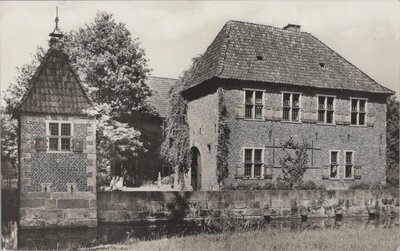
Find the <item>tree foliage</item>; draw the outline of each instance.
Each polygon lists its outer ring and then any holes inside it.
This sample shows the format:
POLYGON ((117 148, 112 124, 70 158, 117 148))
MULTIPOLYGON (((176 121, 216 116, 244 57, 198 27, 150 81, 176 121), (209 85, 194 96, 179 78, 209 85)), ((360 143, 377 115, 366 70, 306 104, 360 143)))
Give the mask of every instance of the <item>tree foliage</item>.
MULTIPOLYGON (((127 160, 144 150, 140 137, 140 132, 135 129, 131 119, 138 112, 149 113, 153 112, 145 100, 151 94, 145 82, 147 74, 151 71, 148 67, 144 52, 137 39, 133 39, 123 23, 118 23, 114 20, 113 15, 103 12, 98 12, 94 21, 77 30, 67 33, 63 38, 63 50, 69 57, 72 66, 77 72, 94 106, 88 114, 97 117, 97 165, 100 172, 108 170, 111 162, 127 160)), ((39 48, 34 56, 33 61, 18 69, 16 81, 11 84, 5 95, 6 111, 9 115, 15 106, 21 99, 26 89, 28 84, 45 53, 44 48, 39 48)))
POLYGON ((282 148, 284 155, 279 160, 282 167, 283 176, 279 177, 280 180, 284 181, 289 183, 292 188, 301 184, 305 173, 307 169, 308 158, 308 154, 307 150, 309 145, 305 139, 300 143, 295 142, 291 136, 288 140, 283 143, 282 148))
POLYGON ((386 133, 387 145, 387 152, 386 156, 387 160, 387 173, 388 181, 391 183, 399 184, 399 122, 400 124, 399 115, 400 103, 394 95, 388 98, 387 105, 387 129, 386 133))

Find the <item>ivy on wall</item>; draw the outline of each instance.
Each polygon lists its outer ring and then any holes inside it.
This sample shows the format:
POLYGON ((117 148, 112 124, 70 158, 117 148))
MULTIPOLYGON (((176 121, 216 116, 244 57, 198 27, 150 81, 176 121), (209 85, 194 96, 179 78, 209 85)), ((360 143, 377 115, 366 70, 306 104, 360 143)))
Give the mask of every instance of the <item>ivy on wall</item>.
POLYGON ((217 136, 217 166, 216 170, 217 180, 219 184, 223 186, 223 181, 227 178, 229 174, 228 161, 229 147, 228 149, 230 130, 227 121, 227 110, 224 99, 224 91, 222 87, 217 90, 218 104, 218 122, 217 129, 218 127, 217 136))
POLYGON ((289 183, 292 189, 296 186, 301 185, 304 174, 307 171, 308 155, 307 149, 308 151, 309 144, 304 140, 300 143, 295 142, 291 136, 289 139, 285 141, 282 145, 282 149, 285 155, 279 160, 282 168, 283 175, 278 179, 289 183))

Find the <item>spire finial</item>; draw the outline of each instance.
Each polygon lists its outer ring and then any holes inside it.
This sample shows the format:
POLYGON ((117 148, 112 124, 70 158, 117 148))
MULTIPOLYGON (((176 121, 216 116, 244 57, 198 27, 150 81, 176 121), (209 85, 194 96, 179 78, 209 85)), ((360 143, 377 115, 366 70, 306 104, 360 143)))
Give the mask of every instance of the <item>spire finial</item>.
POLYGON ((50 47, 55 49, 59 49, 62 45, 62 42, 59 40, 64 36, 63 34, 60 30, 58 26, 59 19, 58 16, 58 6, 56 6, 56 12, 55 23, 55 27, 53 31, 48 35, 51 37, 49 43, 50 47))
POLYGON ((59 21, 58 14, 58 6, 56 6, 56 12, 55 23, 55 27, 52 33, 49 34, 50 37, 55 37, 59 38, 63 37, 63 35, 58 26, 59 21))

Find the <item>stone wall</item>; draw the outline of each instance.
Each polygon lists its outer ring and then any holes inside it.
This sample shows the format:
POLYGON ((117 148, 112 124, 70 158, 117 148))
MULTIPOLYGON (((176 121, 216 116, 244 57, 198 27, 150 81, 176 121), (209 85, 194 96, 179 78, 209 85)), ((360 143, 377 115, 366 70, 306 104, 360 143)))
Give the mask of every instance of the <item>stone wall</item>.
POLYGON ((98 221, 103 223, 124 222, 143 220, 168 219, 175 217, 189 219, 207 217, 225 217, 229 215, 239 217, 261 217, 268 215, 273 218, 298 217, 305 211, 308 217, 335 217, 335 211, 341 210, 343 216, 367 216, 374 210, 381 215, 399 215, 399 189, 391 190, 349 190, 335 191, 305 190, 291 191, 287 190, 251 191, 198 191, 176 192, 98 192, 98 221))
POLYGON ((60 226, 95 226, 97 221, 96 200, 96 136, 95 120, 79 116, 36 116, 23 114, 20 118, 20 222, 21 228, 37 228, 60 226), (71 123, 71 151, 53 151, 37 149, 36 144, 37 139, 44 138, 48 141, 47 137, 49 133, 47 128, 49 122, 56 122, 61 123, 66 121, 71 123), (83 151, 72 151, 75 140, 82 142, 83 151))
POLYGON ((44 228, 67 227, 79 227, 83 226, 92 227, 97 227, 97 213, 96 194, 92 192, 74 192, 70 193, 58 192, 31 192, 27 193, 21 193, 20 212, 20 226, 25 229, 32 228, 44 228))
MULTIPOLYGON (((228 113, 227 123, 230 130, 229 155, 228 159, 229 167, 229 177, 225 182, 226 187, 231 188, 239 185, 243 187, 247 186, 251 188, 256 183, 262 186, 272 181, 268 179, 235 179, 238 168, 244 169, 243 147, 254 147, 264 149, 263 164, 273 167, 272 183, 282 174, 279 158, 284 154, 280 146, 291 137, 299 143, 304 139, 315 149, 308 151, 308 169, 305 174, 304 181, 310 180, 329 189, 348 189, 351 185, 359 183, 378 184, 385 182, 386 151, 386 97, 382 95, 324 89, 293 87, 282 85, 230 80, 221 81, 213 80, 205 89, 209 89, 209 93, 201 95, 205 90, 201 92, 197 91, 197 96, 191 98, 189 105, 203 110, 194 112, 199 115, 190 125, 191 130, 196 130, 199 125, 207 123, 209 128, 215 120, 214 105, 217 101, 215 93, 217 86, 224 87, 224 98, 228 113), (303 112, 311 112, 317 109, 318 99, 317 95, 335 95, 336 109, 335 114, 345 114, 350 115, 350 97, 368 98, 367 112, 375 116, 374 126, 331 125, 310 123, 300 123, 262 120, 249 120, 236 118, 237 107, 244 104, 244 88, 256 89, 265 91, 264 105, 278 107, 282 106, 282 91, 302 93, 300 117, 303 112), (344 179, 344 154, 346 150, 354 151, 354 165, 361 166, 361 179, 344 179), (323 167, 329 165, 329 150, 339 150, 339 179, 323 179, 322 175, 323 167)), ((204 148, 208 139, 215 138, 215 135, 202 135, 191 133, 191 140, 199 143, 200 147, 204 148)), ((211 151, 212 155, 202 159, 205 166, 210 166, 215 170, 215 153, 211 151)), ((188 109, 188 118, 196 116, 188 109)), ((204 187, 204 190, 211 190, 204 187)))

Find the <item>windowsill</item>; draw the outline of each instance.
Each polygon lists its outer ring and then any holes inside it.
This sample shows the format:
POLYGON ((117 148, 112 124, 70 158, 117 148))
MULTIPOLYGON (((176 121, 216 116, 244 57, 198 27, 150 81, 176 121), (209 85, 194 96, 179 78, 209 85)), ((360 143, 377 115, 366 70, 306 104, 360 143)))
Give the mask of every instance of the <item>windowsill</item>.
POLYGON ((297 124, 301 124, 304 122, 298 121, 285 121, 281 120, 280 122, 285 123, 297 124))
POLYGON ((320 123, 317 122, 316 124, 318 125, 327 126, 334 126, 337 124, 320 123))
POLYGON ((72 153, 72 151, 70 150, 66 151, 66 150, 57 151, 53 150, 50 151, 49 149, 48 151, 45 152, 48 153, 72 153))
POLYGON ((249 118, 245 118, 242 120, 249 121, 265 121, 265 119, 255 119, 249 118))
POLYGON ((348 181, 354 181, 355 180, 354 177, 352 178, 343 178, 343 180, 348 181))
POLYGON ((261 177, 259 178, 252 178, 248 177, 244 177, 240 179, 245 180, 263 180, 266 179, 261 177))
POLYGON ((328 180, 335 181, 339 181, 342 179, 338 178, 328 178, 328 180))

